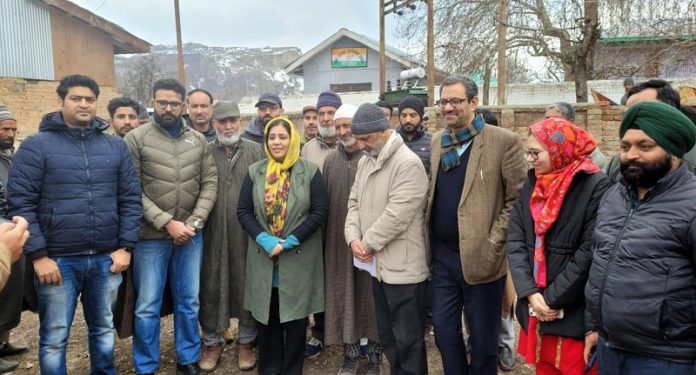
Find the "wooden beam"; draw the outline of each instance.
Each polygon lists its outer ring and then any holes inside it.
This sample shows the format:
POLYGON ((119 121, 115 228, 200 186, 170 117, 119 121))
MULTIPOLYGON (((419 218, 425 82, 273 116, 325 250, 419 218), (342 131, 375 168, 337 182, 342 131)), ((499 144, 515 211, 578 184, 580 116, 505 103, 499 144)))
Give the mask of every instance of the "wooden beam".
POLYGON ((506 105, 506 82, 507 78, 506 61, 506 42, 507 20, 507 0, 500 0, 499 3, 498 39, 498 65, 497 80, 498 84, 497 91, 497 105, 506 105))
POLYGON ((379 51, 380 55, 380 93, 384 93, 386 89, 386 73, 385 44, 385 0, 380 0, 380 39, 379 51))
POLYGON ((427 0, 427 59, 428 57, 427 66, 427 83, 428 105, 432 107, 434 104, 434 87, 435 83, 434 50, 434 0, 427 0))
POLYGON ((176 29, 177 43, 178 67, 178 72, 179 80, 182 86, 186 87, 186 78, 184 62, 183 57, 183 52, 181 32, 179 2, 178 0, 174 0, 175 12, 176 29))

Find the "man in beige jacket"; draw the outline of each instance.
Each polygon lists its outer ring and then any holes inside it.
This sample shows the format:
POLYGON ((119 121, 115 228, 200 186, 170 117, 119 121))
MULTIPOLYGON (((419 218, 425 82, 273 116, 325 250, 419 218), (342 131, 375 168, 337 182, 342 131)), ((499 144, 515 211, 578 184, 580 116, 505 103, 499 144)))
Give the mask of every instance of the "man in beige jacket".
POLYGON ((8 224, 0 224, 0 291, 2 291, 11 273, 11 264, 17 261, 22 254, 22 249, 29 236, 28 227, 28 222, 23 218, 18 216, 12 219, 16 225, 8 224))
POLYGON ((447 128, 433 135, 431 159, 431 177, 426 226, 432 255, 432 310, 436 343, 440 351, 445 374, 496 374, 502 297, 507 273, 507 259, 504 245, 506 241, 508 220, 512 207, 525 180, 527 168, 521 140, 518 135, 508 130, 485 124, 482 117, 474 115, 478 104, 477 85, 465 76, 450 76, 441 84, 439 107, 447 128), (471 342, 471 363, 467 363, 467 356, 461 328, 462 307, 465 307, 471 342))
POLYGON ((360 106, 354 116, 351 129, 360 146, 369 155, 360 159, 349 199, 345 230, 346 241, 356 259, 368 268, 373 264, 373 292, 377 319, 378 335, 391 367, 391 374, 427 374, 427 364, 424 337, 428 267, 425 246, 423 218, 428 180, 422 162, 404 143, 400 135, 389 128, 389 123, 380 108, 369 103, 360 106))

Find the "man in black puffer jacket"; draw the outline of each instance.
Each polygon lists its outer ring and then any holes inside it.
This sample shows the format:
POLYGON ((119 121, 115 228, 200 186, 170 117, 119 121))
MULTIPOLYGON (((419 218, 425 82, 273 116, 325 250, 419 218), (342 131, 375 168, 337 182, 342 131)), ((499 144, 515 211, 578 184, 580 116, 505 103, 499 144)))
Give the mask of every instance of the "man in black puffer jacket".
POLYGON ((62 110, 44 116, 38 132, 25 139, 16 154, 10 169, 7 188, 9 215, 25 217, 29 224, 30 237, 24 248, 24 255, 33 262, 40 320, 39 362, 42 374, 66 374, 66 352, 71 324, 79 298, 82 303, 89 334, 91 373, 114 374, 114 328, 112 310, 122 278, 121 274, 130 264, 130 252, 138 241, 142 208, 140 181, 127 147, 123 140, 106 132, 108 124, 95 116, 99 87, 92 78, 73 74, 62 79, 57 89, 62 110))
POLYGON ((677 109, 659 102, 643 102, 630 107, 625 114, 620 128, 622 182, 609 189, 600 203, 594 235, 595 252, 585 293, 587 306, 585 358, 589 357, 591 348, 597 345, 597 359, 600 374, 693 374, 696 356, 696 276, 694 271, 696 244, 696 178, 682 162, 681 157, 696 144, 696 126, 677 109))
POLYGON ((405 145, 420 158, 425 168, 427 174, 430 175, 430 166, 431 144, 432 137, 422 125, 424 114, 424 103, 420 98, 413 96, 407 96, 399 103, 399 124, 396 129, 403 139, 405 145))

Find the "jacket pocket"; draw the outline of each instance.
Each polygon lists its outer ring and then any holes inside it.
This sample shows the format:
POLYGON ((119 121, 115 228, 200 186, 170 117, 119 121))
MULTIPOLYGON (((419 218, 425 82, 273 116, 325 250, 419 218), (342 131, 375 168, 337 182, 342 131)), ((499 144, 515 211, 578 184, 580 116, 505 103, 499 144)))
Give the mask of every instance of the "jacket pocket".
POLYGON ((660 327, 664 334, 666 340, 677 340, 692 339, 696 338, 696 301, 685 299, 667 299, 662 302, 660 317, 660 327))

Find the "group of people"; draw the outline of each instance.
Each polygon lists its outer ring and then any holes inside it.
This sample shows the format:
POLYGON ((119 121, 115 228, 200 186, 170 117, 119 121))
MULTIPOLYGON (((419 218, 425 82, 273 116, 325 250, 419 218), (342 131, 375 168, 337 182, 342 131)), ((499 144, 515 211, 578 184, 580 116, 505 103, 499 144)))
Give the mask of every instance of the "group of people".
MULTIPOLYGON (((343 361, 338 375, 357 374, 362 358, 367 358, 367 375, 380 374, 383 353, 393 374, 427 374, 426 323, 430 318, 445 374, 492 374, 515 367, 514 349, 541 374, 694 374, 696 353, 696 207, 693 203, 696 132, 693 113, 665 81, 652 80, 630 88, 620 129, 621 151, 610 160, 601 153, 592 134, 574 124, 575 112, 568 103, 553 103, 538 122, 529 125, 526 145, 516 133, 498 126, 494 114, 479 108, 478 86, 466 76, 451 75, 440 85, 440 130, 433 132, 424 127, 425 105, 418 97, 406 97, 399 103, 397 128, 391 127, 392 108, 386 103, 351 105, 329 90, 320 94, 316 104, 303 108, 303 134, 285 114, 280 96, 267 92, 256 103, 257 114, 244 129, 238 105, 198 88, 188 92, 176 80, 162 79, 153 84, 152 117, 143 116, 144 107, 129 98, 115 98, 108 103, 109 121, 96 117, 99 87, 90 77, 72 74, 59 82, 60 110, 44 116, 38 132, 27 137, 15 153, 16 121, 8 107, 0 107, 0 215, 10 219, 0 225, 0 356, 19 354, 27 348, 10 341, 10 330, 18 325, 23 301, 33 292, 40 321, 39 362, 43 374, 66 374, 66 348, 79 298, 88 328, 91 373, 113 374, 115 331, 122 337, 133 336, 132 353, 135 374, 156 373, 160 367, 160 317, 173 312, 177 375, 215 371, 229 342, 235 341, 238 368, 265 374, 302 374, 304 358, 318 355, 326 345, 343 345, 343 361), (238 319, 236 336, 230 330, 230 318, 238 319), (513 313, 522 327, 516 339, 513 313)), ((12 371, 18 363, 1 359, 0 372, 12 371)))

